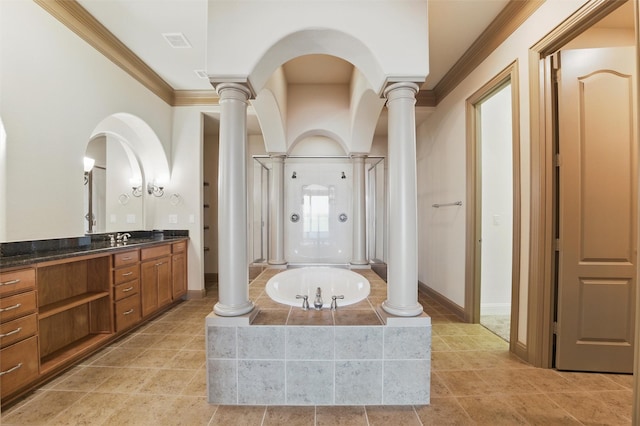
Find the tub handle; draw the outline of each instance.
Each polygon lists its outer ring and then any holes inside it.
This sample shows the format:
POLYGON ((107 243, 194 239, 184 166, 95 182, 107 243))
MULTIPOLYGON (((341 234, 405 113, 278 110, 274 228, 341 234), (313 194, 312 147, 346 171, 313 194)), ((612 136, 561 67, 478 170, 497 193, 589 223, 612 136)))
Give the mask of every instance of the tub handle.
POLYGON ((344 299, 344 295, 338 295, 340 296, 333 295, 330 309, 333 311, 337 310, 337 299, 344 299))
POLYGON ((302 309, 304 310, 308 310, 309 309, 308 296, 309 295, 296 295, 296 299, 303 299, 302 305, 302 309))

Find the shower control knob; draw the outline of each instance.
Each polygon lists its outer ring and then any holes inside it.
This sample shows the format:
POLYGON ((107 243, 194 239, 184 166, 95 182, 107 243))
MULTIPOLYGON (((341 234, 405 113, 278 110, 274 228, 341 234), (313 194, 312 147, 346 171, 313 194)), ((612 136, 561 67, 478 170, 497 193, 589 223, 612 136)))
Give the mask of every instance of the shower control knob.
POLYGON ((338 218, 339 221, 343 223, 347 221, 348 220, 348 216, 344 213, 341 213, 338 218))
POLYGON ((291 222, 295 223, 299 221, 300 218, 298 214, 297 213, 293 213, 290 217, 291 222))

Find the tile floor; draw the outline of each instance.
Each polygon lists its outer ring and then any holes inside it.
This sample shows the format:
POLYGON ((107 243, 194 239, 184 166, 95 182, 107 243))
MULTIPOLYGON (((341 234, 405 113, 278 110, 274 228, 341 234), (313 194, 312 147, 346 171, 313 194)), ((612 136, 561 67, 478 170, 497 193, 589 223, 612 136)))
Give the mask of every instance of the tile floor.
POLYGON ((427 406, 349 406, 337 407, 217 406, 206 403, 204 318, 211 310, 217 296, 215 288, 206 298, 184 302, 104 349, 0 414, 1 425, 193 425, 436 425, 630 425, 631 421, 633 376, 627 375, 571 373, 533 368, 509 354, 506 342, 479 325, 465 324, 432 299, 421 294, 420 301, 433 320, 431 404, 427 406))

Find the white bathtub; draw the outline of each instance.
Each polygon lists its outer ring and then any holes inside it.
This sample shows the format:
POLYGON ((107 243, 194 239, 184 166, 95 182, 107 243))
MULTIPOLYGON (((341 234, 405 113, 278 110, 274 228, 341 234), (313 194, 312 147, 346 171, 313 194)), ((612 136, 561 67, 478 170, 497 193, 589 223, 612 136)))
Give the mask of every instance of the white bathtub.
POLYGON ((338 300, 338 307, 353 304, 365 299, 369 295, 370 287, 368 280, 361 275, 346 269, 326 267, 305 267, 286 270, 273 276, 267 283, 266 291, 270 298, 276 302, 292 306, 302 307, 302 300, 296 299, 296 295, 307 295, 310 308, 312 309, 316 293, 316 289, 320 287, 322 291, 323 308, 330 308, 332 296, 344 296, 344 299, 338 300))

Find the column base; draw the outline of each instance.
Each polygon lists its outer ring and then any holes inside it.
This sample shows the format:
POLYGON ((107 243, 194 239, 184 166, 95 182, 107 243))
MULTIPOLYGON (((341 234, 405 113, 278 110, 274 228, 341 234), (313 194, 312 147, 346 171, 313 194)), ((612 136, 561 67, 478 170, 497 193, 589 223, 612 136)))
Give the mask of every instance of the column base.
POLYGON ((407 317, 411 317, 421 315, 423 312, 423 308, 421 304, 417 303, 413 306, 405 307, 401 307, 390 305, 389 301, 385 300, 381 306, 383 310, 390 314, 398 316, 407 317))
POLYGON ((219 302, 215 304, 213 310, 216 315, 227 317, 240 316, 248 313, 252 311, 255 306, 253 302, 249 301, 242 305, 232 306, 222 304, 219 302))

